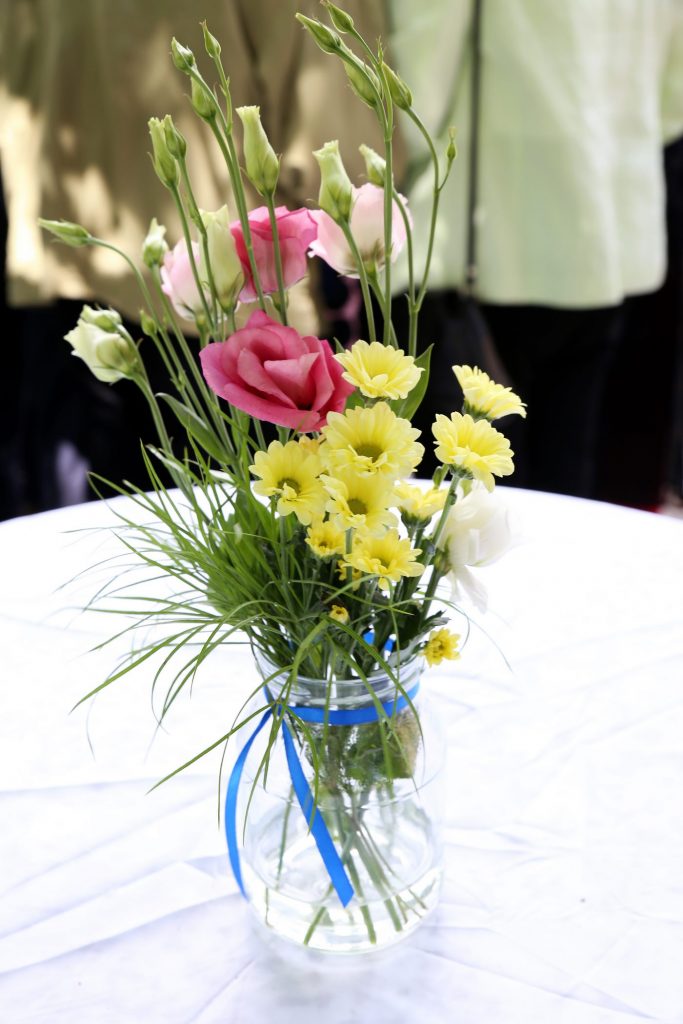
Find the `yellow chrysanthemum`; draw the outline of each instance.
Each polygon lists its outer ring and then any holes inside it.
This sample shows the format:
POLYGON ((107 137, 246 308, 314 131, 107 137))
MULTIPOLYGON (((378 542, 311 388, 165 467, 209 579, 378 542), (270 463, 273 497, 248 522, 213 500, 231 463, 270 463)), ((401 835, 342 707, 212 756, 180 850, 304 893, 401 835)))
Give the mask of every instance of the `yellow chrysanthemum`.
POLYGON ((494 476, 508 476, 514 471, 512 459, 513 453, 506 437, 492 426, 487 420, 475 420, 468 414, 452 413, 450 418, 440 414, 436 418, 432 431, 438 443, 435 452, 437 458, 444 463, 461 470, 482 481, 489 491, 495 487, 494 476))
POLYGON ((343 605, 333 604, 330 609, 329 613, 329 617, 335 621, 344 624, 348 623, 350 618, 349 612, 343 605))
POLYGON ((352 529, 372 533, 382 532, 386 527, 395 525, 395 516, 388 510, 393 500, 393 484, 384 474, 360 475, 350 470, 340 470, 333 476, 322 474, 321 479, 328 496, 326 507, 333 522, 342 529, 352 529))
POLYGON ((362 340, 355 342, 348 352, 340 353, 334 356, 344 368, 343 378, 355 386, 367 397, 393 399, 404 398, 417 384, 424 369, 417 366, 413 357, 407 355, 400 350, 375 341, 370 344, 362 340))
POLYGON ((349 468, 359 474, 383 473, 394 478, 412 474, 424 454, 424 447, 415 440, 420 436, 419 430, 413 428, 408 420, 398 417, 384 401, 370 408, 355 407, 344 413, 328 413, 326 426, 322 430, 324 441, 320 448, 320 455, 324 464, 333 473, 338 469, 349 468))
POLYGON ((320 445, 320 442, 318 438, 314 438, 304 434, 297 439, 300 446, 311 454, 318 454, 320 445))
POLYGON ((404 481, 400 481, 395 486, 395 493, 399 509, 403 512, 406 518, 424 522, 428 521, 437 513, 443 509, 447 493, 446 489, 438 489, 433 487, 427 490, 411 485, 404 481))
POLYGON ((404 576, 416 577, 422 575, 425 567, 417 560, 422 551, 411 547, 410 539, 400 537, 397 529, 391 529, 378 536, 365 536, 355 542, 352 551, 345 556, 343 563, 365 574, 379 577, 379 587, 388 591, 390 583, 397 583, 404 576))
POLYGON ((457 646, 461 636, 451 633, 447 628, 441 628, 432 632, 424 648, 423 652, 429 666, 438 665, 444 660, 458 660, 460 656, 457 646))
POLYGON ((306 542, 318 558, 325 559, 343 553, 345 546, 345 534, 340 528, 330 521, 315 523, 308 528, 306 542))
POLYGON ((465 411, 470 413, 476 418, 483 417, 490 421, 509 415, 516 414, 526 418, 525 404, 521 400, 510 388, 496 383, 482 370, 465 365, 458 365, 451 367, 463 392, 465 403, 465 411))
POLYGON ((294 513, 302 524, 308 525, 315 519, 322 519, 327 498, 319 477, 321 466, 319 457, 294 440, 283 445, 278 441, 272 441, 266 452, 260 451, 256 453, 254 463, 249 470, 261 479, 253 485, 254 492, 267 497, 278 496, 277 509, 282 516, 294 513))

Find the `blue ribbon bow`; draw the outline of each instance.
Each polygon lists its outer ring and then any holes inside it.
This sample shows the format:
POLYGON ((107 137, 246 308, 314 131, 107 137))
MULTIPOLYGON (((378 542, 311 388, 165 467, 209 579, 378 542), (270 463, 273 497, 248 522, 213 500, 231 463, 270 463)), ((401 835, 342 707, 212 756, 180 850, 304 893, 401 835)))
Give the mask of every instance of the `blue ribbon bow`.
MULTIPOLYGON (((281 729, 289 772, 294 790, 332 884, 343 906, 347 907, 355 892, 322 816, 315 803, 303 770, 289 726, 283 715, 281 729)), ((242 894, 246 896, 241 870, 237 834, 237 802, 239 785, 244 767, 254 741, 273 714, 273 708, 268 708, 237 758, 228 783, 225 806, 225 826, 229 857, 234 876, 242 894)), ((379 721, 382 716, 377 706, 354 709, 331 710, 319 707, 284 705, 285 714, 291 713, 303 722, 341 726, 353 726, 379 721)), ((388 718, 407 707, 419 690, 418 682, 413 687, 395 700, 379 703, 388 718)), ((276 703, 275 708, 282 709, 283 705, 276 703)), ((272 699, 266 688, 267 699, 272 699)))

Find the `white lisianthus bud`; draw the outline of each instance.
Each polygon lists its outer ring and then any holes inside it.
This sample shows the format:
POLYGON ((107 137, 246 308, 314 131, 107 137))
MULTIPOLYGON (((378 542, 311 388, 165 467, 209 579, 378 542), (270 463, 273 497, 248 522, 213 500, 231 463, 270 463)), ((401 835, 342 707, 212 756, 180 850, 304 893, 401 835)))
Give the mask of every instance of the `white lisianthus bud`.
POLYGON ((117 311, 110 308, 104 309, 95 309, 89 306, 85 305, 82 309, 79 320, 95 326, 108 333, 117 333, 121 329, 125 331, 122 327, 122 319, 120 315, 117 311))
POLYGON ((342 162, 340 154, 338 141, 328 141, 323 147, 313 153, 320 167, 321 177, 321 182, 318 202, 321 209, 336 221, 347 221, 350 215, 353 201, 353 187, 342 162))
POLYGON ((279 175, 279 160, 269 141, 261 123, 259 106, 244 106, 237 108, 237 113, 242 121, 244 133, 243 143, 246 172, 250 181, 261 195, 273 195, 279 175))
POLYGON ((332 54, 338 53, 342 46, 342 42, 339 36, 318 20, 309 18, 299 13, 294 16, 311 35, 319 47, 325 52, 332 54))
POLYGON ((153 162, 156 173, 160 180, 166 187, 171 189, 177 186, 179 179, 179 171, 175 160, 169 151, 166 139, 164 122, 157 118, 150 118, 148 123, 153 149, 153 162))
POLYGON ((378 103, 378 95, 380 91, 380 85, 374 73, 368 66, 361 62, 362 66, 352 63, 344 62, 344 69, 352 89, 357 96, 372 109, 377 109, 378 103))
POLYGON ((187 144, 185 139, 175 125, 171 116, 168 113, 163 119, 164 130, 167 148, 172 157, 177 160, 181 160, 185 157, 187 149, 187 144))
POLYGON ((75 355, 84 361, 97 379, 106 383, 114 383, 123 378, 130 378, 134 376, 139 363, 138 351, 131 337, 122 325, 120 315, 115 310, 96 310, 88 306, 84 306, 76 326, 64 338, 72 345, 75 355))
POLYGON ((38 223, 40 227, 48 231, 52 234, 60 241, 73 247, 81 247, 89 244, 94 238, 85 228, 78 224, 66 221, 57 221, 39 218, 38 223))
MULTIPOLYGON (((215 212, 199 211, 206 230, 209 263, 217 298, 222 308, 227 311, 233 308, 244 283, 244 274, 230 227, 228 209, 225 205, 215 212)), ((210 283, 209 273, 206 264, 203 248, 200 257, 199 272, 202 282, 210 283)))
POLYGON ((454 601, 465 594, 481 612, 485 610, 487 601, 486 590, 471 572, 470 568, 480 568, 491 564, 501 557, 511 546, 512 536, 509 511, 497 492, 490 492, 482 485, 475 483, 467 495, 459 498, 451 508, 439 544, 446 554, 449 567, 448 577, 452 585, 454 601))
POLYGON ((354 30, 354 22, 351 16, 342 9, 327 0, 323 4, 327 9, 334 26, 339 32, 346 33, 354 30))
POLYGON ((369 182, 384 189, 386 173, 386 161, 382 158, 371 148, 361 143, 359 150, 365 161, 367 177, 369 182))
POLYGON ((163 258, 169 247, 165 240, 166 228, 158 223, 154 217, 150 224, 147 235, 143 243, 142 250, 142 257, 143 261, 147 267, 152 268, 159 265, 163 262, 163 258))
POLYGON ((173 38, 171 45, 171 51, 174 64, 180 70, 189 75, 192 69, 196 67, 196 61, 193 52, 173 38))
POLYGON ((202 21, 201 25, 203 32, 204 42, 206 51, 209 56, 215 59, 219 58, 221 53, 221 47, 218 40, 209 30, 206 21, 202 21))
POLYGON ((203 120, 210 121, 214 120, 217 114, 218 109, 215 99, 210 94, 206 92, 202 85, 193 78, 191 84, 191 99, 192 105, 195 111, 203 120))
POLYGON ((408 86, 400 77, 389 65, 382 63, 382 70, 384 73, 391 97, 395 105, 400 109, 406 111, 412 107, 413 99, 412 94, 408 86))

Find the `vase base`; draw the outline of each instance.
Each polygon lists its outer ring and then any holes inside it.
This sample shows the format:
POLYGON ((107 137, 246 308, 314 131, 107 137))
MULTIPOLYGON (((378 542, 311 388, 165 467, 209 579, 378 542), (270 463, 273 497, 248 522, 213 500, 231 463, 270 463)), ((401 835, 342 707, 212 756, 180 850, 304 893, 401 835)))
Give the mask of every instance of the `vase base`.
POLYGON ((269 889, 251 872, 245 877, 251 910, 262 928, 288 945, 310 953, 347 960, 359 955, 375 954, 400 943, 415 931, 438 904, 442 872, 440 867, 435 867, 410 885, 392 893, 390 901, 375 900, 360 904, 354 899, 346 909, 327 900, 323 905, 309 904, 305 906, 274 889, 269 889))

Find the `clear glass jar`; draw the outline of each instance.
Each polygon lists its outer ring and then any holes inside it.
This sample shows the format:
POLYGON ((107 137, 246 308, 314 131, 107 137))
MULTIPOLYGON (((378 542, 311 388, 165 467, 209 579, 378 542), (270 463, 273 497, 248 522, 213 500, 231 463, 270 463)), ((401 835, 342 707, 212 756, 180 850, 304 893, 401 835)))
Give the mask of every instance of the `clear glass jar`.
MULTIPOLYGON (((281 736, 272 744, 266 776, 258 769, 268 741, 269 727, 263 729, 263 742, 251 750, 241 779, 238 806, 238 834, 243 841, 241 868, 247 899, 264 925, 287 940, 321 951, 350 954, 386 947, 408 936, 437 904, 442 873, 442 849, 439 825, 441 802, 439 786, 444 753, 443 741, 421 689, 410 705, 393 713, 391 728, 386 720, 350 725, 308 724, 305 729, 291 716, 285 716, 303 771, 355 893, 345 908, 340 901, 295 794, 281 736)), ((273 677, 274 667, 257 658, 258 667, 274 698, 286 692, 286 705, 336 710, 368 708, 398 699, 396 684, 385 672, 368 676, 375 698, 361 679, 321 680, 298 678, 290 689, 286 675, 273 677)), ((417 659, 400 667, 400 687, 407 692, 419 682, 422 665, 417 659)))

